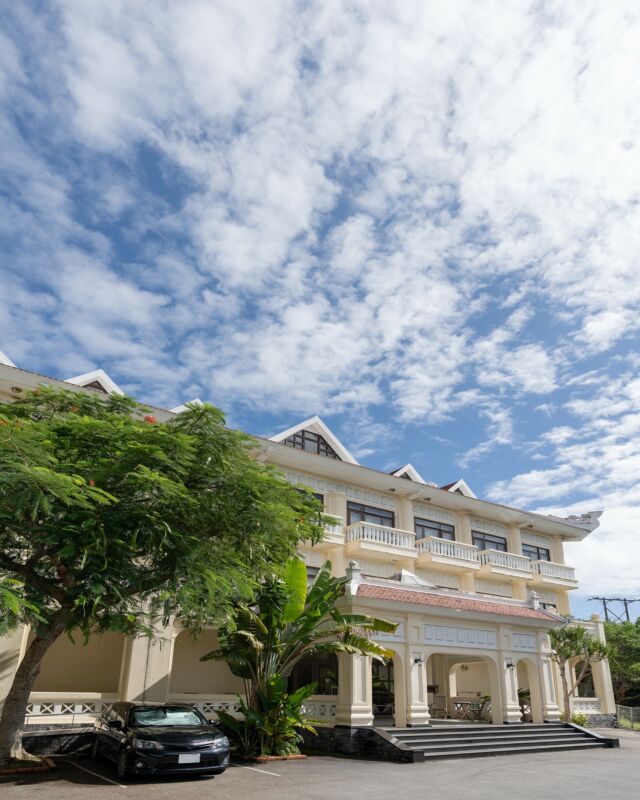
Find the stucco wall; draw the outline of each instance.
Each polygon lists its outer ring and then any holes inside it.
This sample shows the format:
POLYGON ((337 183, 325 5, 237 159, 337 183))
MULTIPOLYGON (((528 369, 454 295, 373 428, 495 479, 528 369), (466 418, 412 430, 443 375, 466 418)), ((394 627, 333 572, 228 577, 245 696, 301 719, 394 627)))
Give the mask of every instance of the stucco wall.
POLYGON ((124 637, 120 634, 108 632, 100 636, 92 636, 87 645, 82 645, 82 635, 77 633, 75 645, 64 634, 53 644, 43 659, 42 668, 34 687, 34 692, 92 692, 113 693, 118 692, 124 642, 124 637))
POLYGON ((222 662, 211 661, 201 662, 199 657, 219 647, 217 636, 214 631, 204 631, 196 640, 188 632, 184 631, 177 636, 174 647, 173 664, 170 686, 170 692, 174 694, 182 694, 189 693, 204 694, 237 693, 243 691, 243 681, 232 674, 226 664, 222 662))

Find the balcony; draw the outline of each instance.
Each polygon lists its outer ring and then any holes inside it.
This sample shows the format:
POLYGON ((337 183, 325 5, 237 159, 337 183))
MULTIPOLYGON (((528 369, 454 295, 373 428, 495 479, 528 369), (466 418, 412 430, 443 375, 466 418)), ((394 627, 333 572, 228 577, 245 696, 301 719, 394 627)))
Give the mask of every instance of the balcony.
POLYGON ((417 541, 416 546, 418 554, 418 566, 428 568, 433 566, 442 571, 458 572, 462 569, 479 570, 481 565, 478 556, 478 550, 476 546, 460 542, 447 540, 436 537, 427 537, 417 541))
POLYGON ((533 576, 531 566, 531 562, 527 557, 511 553, 491 549, 478 552, 481 566, 479 574, 503 579, 508 578, 515 578, 523 580, 531 580, 533 576))
POLYGON ((417 552, 415 546, 415 533, 365 522, 356 522, 346 528, 347 555, 360 556, 391 555, 412 559, 417 558, 417 552))
POLYGON ((324 520, 323 525, 325 533, 323 539, 315 545, 314 549, 319 550, 327 550, 337 546, 341 546, 345 544, 344 522, 343 518, 335 515, 331 515, 332 519, 336 521, 332 524, 324 520))
POLYGON ((578 583, 575 577, 575 569, 562 564, 541 560, 531 561, 531 567, 533 574, 533 585, 543 587, 555 586, 559 588, 572 589, 577 588, 578 583))

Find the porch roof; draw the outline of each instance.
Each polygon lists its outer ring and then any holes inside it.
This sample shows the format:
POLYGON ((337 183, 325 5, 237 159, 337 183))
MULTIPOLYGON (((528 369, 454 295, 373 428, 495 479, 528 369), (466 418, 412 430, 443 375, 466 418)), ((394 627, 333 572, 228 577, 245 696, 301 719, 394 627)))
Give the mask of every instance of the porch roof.
POLYGON ((433 606, 473 612, 488 613, 557 622, 560 618, 556 614, 540 609, 535 609, 525 606, 480 600, 463 597, 456 597, 420 591, 415 591, 385 587, 368 584, 360 584, 357 589, 357 597, 377 599, 403 603, 433 606))

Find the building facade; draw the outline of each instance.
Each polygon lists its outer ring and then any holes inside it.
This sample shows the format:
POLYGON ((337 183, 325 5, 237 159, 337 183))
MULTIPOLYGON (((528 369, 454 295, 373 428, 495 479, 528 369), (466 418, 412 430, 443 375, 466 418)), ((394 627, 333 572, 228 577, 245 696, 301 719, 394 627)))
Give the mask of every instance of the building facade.
MULTIPOLYGON (((256 438, 256 458, 277 466, 292 483, 312 489, 329 517, 322 542, 300 548, 311 578, 327 560, 335 576, 348 576, 345 607, 397 622, 396 633, 376 636, 394 655, 388 665, 350 654, 299 663, 290 679, 295 685, 316 680, 319 692, 307 703, 310 716, 328 725, 368 726, 380 723, 407 726, 428 724, 431 718, 485 719, 497 724, 559 720, 561 712, 560 676, 550 650, 548 630, 564 625, 570 610, 570 592, 577 587, 573 568, 565 564, 563 542, 583 540, 597 525, 598 513, 561 519, 494 504, 477 498, 463 480, 442 487, 424 480, 411 464, 388 474, 362 466, 317 416, 268 439, 256 438)), ((115 699, 176 700, 193 702, 209 715, 220 708, 234 712, 242 685, 221 662, 201 662, 199 657, 218 646, 215 629, 207 630, 196 640, 175 620, 152 638, 127 639, 114 633, 92 638, 86 647, 61 637, 47 654, 30 702, 27 723, 88 722, 115 699)), ((120 392, 117 386, 100 370, 62 382, 16 368, 0 358, 0 400, 7 402, 43 382, 83 391, 120 392)), ((593 721, 616 712, 607 661, 594 664, 590 678, 573 699, 573 711, 587 714, 593 721)), ((0 703, 29 641, 29 630, 20 630, 0 641, 0 703)), ((604 640, 602 623, 595 616, 583 625, 604 640)), ((185 408, 154 411, 160 421, 185 408)))

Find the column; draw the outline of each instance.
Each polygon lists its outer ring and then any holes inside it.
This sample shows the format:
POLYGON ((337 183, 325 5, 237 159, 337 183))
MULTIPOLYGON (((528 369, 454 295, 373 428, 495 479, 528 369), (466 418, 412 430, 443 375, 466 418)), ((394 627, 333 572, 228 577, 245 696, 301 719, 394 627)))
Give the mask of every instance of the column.
POLYGON ((180 630, 171 623, 166 628, 156 627, 154 638, 139 636, 126 640, 123 668, 121 677, 120 696, 121 700, 139 700, 155 702, 164 702, 168 700, 174 641, 180 630))
POLYGON ((416 726, 428 724, 430 717, 428 705, 427 686, 427 671, 426 667, 427 655, 424 649, 406 647, 407 661, 405 668, 405 672, 407 689, 406 718, 405 724, 409 726, 416 726))
POLYGON ((470 516, 467 512, 457 512, 456 537, 457 540, 463 543, 472 544, 472 538, 470 516))
POLYGON ((521 722, 521 711, 518 698, 518 689, 517 670, 516 666, 517 660, 515 656, 507 654, 502 656, 502 663, 498 665, 501 671, 502 693, 502 718, 503 723, 512 724, 521 722))
MULTIPOLYGON (((608 660, 596 662, 591 665, 595 691, 596 695, 600 701, 602 714, 616 714, 616 706, 612 683, 610 667, 608 660)), ((591 615, 591 621, 595 624, 596 630, 595 634, 600 641, 605 642, 606 640, 603 623, 598 614, 591 615)))
POLYGON ((371 726, 373 722, 372 699, 372 682, 371 657, 366 656, 340 653, 338 657, 338 696, 335 721, 336 725, 351 726, 371 726))
POLYGON ((509 550, 512 554, 522 555, 522 546, 520 528, 516 525, 510 525, 508 528, 508 535, 507 535, 509 550))
POLYGON ((540 656, 540 677, 542 693, 543 717, 545 722, 559 721, 562 712, 558 704, 554 674, 554 664, 548 655, 544 654, 540 656))
POLYGON ((13 682, 14 677, 20 662, 24 655, 30 630, 28 626, 20 626, 15 629, 0 639, 0 648, 2 653, 2 657, 0 667, 0 712, 13 682))

